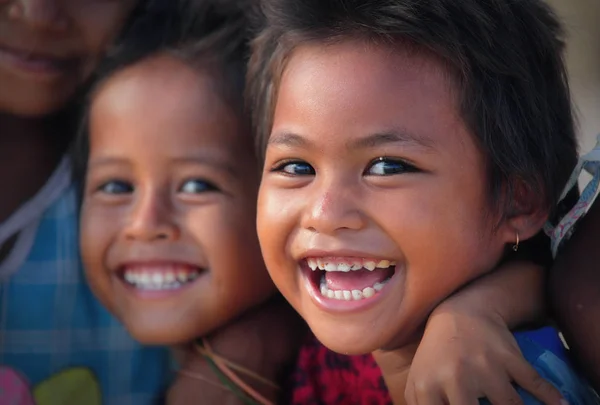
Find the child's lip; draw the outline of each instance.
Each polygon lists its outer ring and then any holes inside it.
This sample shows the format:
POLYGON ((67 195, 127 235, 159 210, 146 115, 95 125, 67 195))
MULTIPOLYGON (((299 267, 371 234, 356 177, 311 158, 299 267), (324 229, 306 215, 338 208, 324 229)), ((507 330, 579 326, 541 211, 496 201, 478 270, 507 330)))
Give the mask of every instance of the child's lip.
POLYGON ((129 291, 142 298, 168 298, 189 287, 205 273, 205 269, 191 264, 182 262, 150 261, 138 262, 125 262, 118 269, 116 276, 129 291))
POLYGON ((390 260, 389 258, 393 256, 372 252, 368 252, 352 249, 338 249, 334 250, 316 249, 310 249, 301 253, 298 257, 298 261, 304 260, 310 258, 327 258, 350 259, 359 259, 379 262, 382 260, 390 260))
POLYGON ((77 60, 77 58, 65 55, 55 54, 29 47, 10 46, 0 43, 0 61, 21 72, 34 76, 56 76, 71 71, 77 60))
POLYGON ((388 296, 390 291, 399 290, 399 283, 402 283, 404 279, 403 275, 404 273, 402 269, 396 270, 394 274, 385 284, 382 289, 371 297, 366 299, 354 300, 343 300, 325 297, 319 289, 318 283, 314 283, 314 271, 307 266, 307 261, 300 262, 300 274, 301 280, 313 303, 323 311, 339 314, 360 312, 368 310, 383 300, 388 296))

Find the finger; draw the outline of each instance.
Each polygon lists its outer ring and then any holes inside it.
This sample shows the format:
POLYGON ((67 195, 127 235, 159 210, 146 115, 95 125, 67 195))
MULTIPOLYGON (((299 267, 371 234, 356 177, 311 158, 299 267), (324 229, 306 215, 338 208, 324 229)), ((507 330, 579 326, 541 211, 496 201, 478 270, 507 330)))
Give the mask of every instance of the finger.
POLYGON ((442 391, 435 389, 417 386, 415 390, 415 394, 416 400, 417 405, 446 405, 446 401, 444 393, 442 391))
POLYGON ((406 405, 418 405, 416 393, 414 386, 409 380, 405 388, 405 397, 406 405))
MULTIPOLYGON (((483 386, 483 396, 487 398, 492 405, 523 405, 523 401, 513 385, 510 382, 510 378, 507 376, 505 380, 496 383, 483 386)), ((490 376, 490 378, 482 381, 498 381, 497 379, 493 380, 490 376)))
POLYGON ((560 391, 549 382, 542 377, 540 375, 530 364, 520 359, 516 363, 508 368, 510 376, 514 382, 546 405, 561 405, 565 403, 560 391))
POLYGON ((478 395, 478 392, 474 391, 473 389, 461 384, 453 384, 449 386, 446 393, 447 399, 446 403, 449 405, 479 405, 479 398, 483 397, 483 395, 478 395))

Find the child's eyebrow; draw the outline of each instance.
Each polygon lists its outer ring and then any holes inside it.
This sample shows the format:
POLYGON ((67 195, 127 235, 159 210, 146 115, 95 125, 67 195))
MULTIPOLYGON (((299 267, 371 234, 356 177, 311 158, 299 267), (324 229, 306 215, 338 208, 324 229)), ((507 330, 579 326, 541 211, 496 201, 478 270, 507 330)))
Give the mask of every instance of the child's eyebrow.
MULTIPOLYGON (((397 143, 405 144, 431 150, 435 149, 431 139, 402 129, 392 129, 371 134, 349 142, 345 145, 348 150, 373 148, 383 146, 388 144, 397 143)), ((280 132, 272 135, 268 141, 268 145, 279 145, 291 147, 301 147, 306 148, 311 146, 312 142, 304 136, 291 132, 280 132)))
POLYGON ((106 156, 99 157, 91 158, 89 160, 88 166, 91 168, 102 166, 113 165, 126 165, 130 163, 126 159, 118 157, 106 156))
POLYGON ((346 145, 348 149, 362 149, 380 147, 388 144, 397 143, 405 144, 426 149, 435 149, 432 140, 426 137, 418 135, 406 130, 400 129, 393 129, 390 130, 374 133, 350 142, 346 145))
POLYGON ((179 157, 172 159, 172 162, 176 164, 185 164, 206 165, 211 166, 232 176, 235 177, 239 174, 238 173, 235 168, 225 160, 211 154, 206 153, 201 156, 195 156, 179 157))

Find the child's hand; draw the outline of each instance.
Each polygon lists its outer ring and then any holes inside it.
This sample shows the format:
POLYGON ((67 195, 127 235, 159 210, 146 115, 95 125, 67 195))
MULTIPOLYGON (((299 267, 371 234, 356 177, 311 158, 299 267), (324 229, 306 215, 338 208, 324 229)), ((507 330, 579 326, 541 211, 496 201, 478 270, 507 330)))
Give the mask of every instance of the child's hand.
POLYGON ((452 298, 439 306, 430 317, 424 336, 417 351, 410 369, 406 387, 405 396, 408 405, 432 405, 436 404, 463 405, 477 405, 479 398, 485 397, 494 405, 511 405, 522 404, 520 397, 510 382, 514 382, 547 405, 564 405, 561 394, 555 387, 541 377, 523 357, 515 340, 501 316, 494 316, 487 310, 485 314, 476 307, 467 308, 459 302, 453 302, 452 298))

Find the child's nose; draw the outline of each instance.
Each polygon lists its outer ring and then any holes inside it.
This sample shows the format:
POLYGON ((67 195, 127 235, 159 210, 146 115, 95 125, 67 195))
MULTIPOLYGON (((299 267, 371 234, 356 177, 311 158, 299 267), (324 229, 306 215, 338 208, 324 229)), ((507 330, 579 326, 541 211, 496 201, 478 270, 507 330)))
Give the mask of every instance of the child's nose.
POLYGON ((68 17, 63 6, 61 1, 57 0, 16 0, 10 5, 9 16, 14 20, 20 21, 31 29, 37 30, 60 31, 66 29, 68 22, 68 17))
POLYGON ((333 234, 342 230, 361 230, 366 224, 366 219, 357 202, 357 196, 353 195, 351 186, 337 182, 332 182, 328 184, 315 184, 315 186, 313 198, 308 198, 303 220, 303 227, 312 231, 324 234, 333 234))
POLYGON ((126 227, 124 236, 128 239, 148 242, 162 240, 175 240, 179 238, 180 234, 180 230, 173 216, 173 209, 170 202, 158 195, 149 192, 140 197, 132 209, 126 227))

